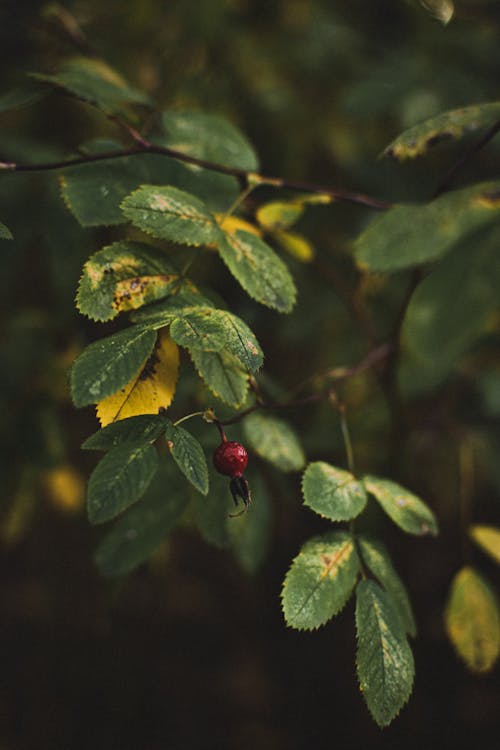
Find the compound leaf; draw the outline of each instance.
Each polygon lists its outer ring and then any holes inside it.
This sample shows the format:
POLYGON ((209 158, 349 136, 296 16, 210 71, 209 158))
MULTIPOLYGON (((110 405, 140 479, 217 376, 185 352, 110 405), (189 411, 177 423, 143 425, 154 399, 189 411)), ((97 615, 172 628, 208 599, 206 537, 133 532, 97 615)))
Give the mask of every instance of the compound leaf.
POLYGON ((153 351, 144 363, 141 369, 118 391, 112 394, 97 404, 97 415, 103 427, 118 420, 143 414, 153 414, 158 413, 159 409, 166 409, 172 401, 174 396, 177 382, 179 366, 179 351, 177 346, 172 340, 166 330, 162 330, 159 334, 153 351))
POLYGON ((202 201, 190 194, 171 186, 142 185, 136 190, 124 199, 121 205, 124 214, 136 227, 157 238, 169 240, 176 243, 198 246, 204 244, 213 244, 220 237, 220 230, 213 216, 202 201))
POLYGON ((282 593, 282 605, 286 623, 293 628, 310 630, 320 627, 341 610, 351 595, 359 570, 359 561, 352 537, 347 532, 336 531, 312 539, 305 543, 299 554, 294 560, 285 578, 282 593))
POLYGON ((389 480, 382 479, 372 476, 365 476, 362 480, 366 490, 373 495, 385 512, 395 524, 408 533, 416 535, 423 535, 430 534, 435 536, 438 532, 438 526, 435 516, 428 506, 418 497, 396 483, 389 480))
POLYGON ((156 341, 156 332, 140 326, 136 325, 95 342, 86 348, 74 363, 71 373, 71 388, 72 396, 75 406, 80 407, 97 402, 116 392, 130 381, 142 368, 152 351, 156 341))
POLYGON ((94 524, 102 523, 111 519, 133 504, 144 494, 158 467, 158 459, 156 450, 147 443, 142 442, 138 444, 124 443, 112 449, 104 456, 91 474, 88 485, 87 506, 89 521, 94 524))
POLYGON ((465 566, 457 573, 452 582, 445 614, 445 622, 448 635, 457 652, 471 671, 481 673, 490 671, 498 658, 500 651, 500 615, 498 603, 494 592, 488 582, 472 567, 465 566))
POLYGON ((106 321, 116 317, 120 312, 135 309, 171 294, 179 284, 180 276, 168 263, 164 253, 153 247, 133 241, 119 241, 102 249, 90 257, 84 266, 77 293, 77 306, 79 310, 93 320, 106 321))
POLYGON ((390 596, 376 582, 369 580, 362 580, 356 589, 357 669, 359 683, 369 710, 377 724, 382 727, 388 726, 408 700, 412 690, 414 677, 414 660, 396 609, 390 596))
POLYGON ((345 521, 356 517, 366 505, 367 497, 364 486, 349 472, 332 466, 325 462, 318 461, 309 464, 303 476, 302 487, 304 498, 304 504, 323 517, 335 521, 345 521))

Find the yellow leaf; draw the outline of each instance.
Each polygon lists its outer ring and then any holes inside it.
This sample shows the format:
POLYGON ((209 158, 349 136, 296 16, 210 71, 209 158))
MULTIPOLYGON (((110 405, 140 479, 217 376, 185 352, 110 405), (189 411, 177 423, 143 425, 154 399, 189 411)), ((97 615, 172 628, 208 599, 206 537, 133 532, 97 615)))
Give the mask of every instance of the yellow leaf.
POLYGON ((61 465, 46 472, 43 479, 45 488, 52 503, 60 510, 72 512, 80 510, 83 507, 85 498, 85 483, 83 478, 71 465, 61 465))
POLYGON ((284 250, 297 260, 304 263, 310 263, 314 258, 315 254, 314 249, 308 240, 300 234, 293 232, 277 231, 272 234, 274 238, 284 250))
POLYGON ((235 235, 237 231, 245 231, 260 237, 262 234, 258 228, 250 223, 238 217, 232 216, 228 216, 224 218, 224 214, 216 214, 215 217, 220 227, 226 232, 231 235, 235 235))
POLYGON ((500 613, 495 595, 489 584, 473 568, 466 566, 459 571, 453 580, 445 615, 446 630, 453 645, 471 671, 482 673, 491 670, 500 653, 500 613))
POLYGON ((260 225, 268 231, 281 230, 285 230, 291 227, 300 218, 304 211, 304 207, 301 203, 295 202, 272 202, 260 206, 256 213, 256 217, 260 225))
POLYGON ((486 525, 474 525, 468 530, 473 540, 488 554, 498 563, 500 563, 500 528, 486 525))
POLYGON ((144 363, 138 374, 118 392, 106 398, 97 404, 97 415, 103 427, 112 422, 138 415, 157 413, 160 407, 167 408, 170 404, 174 395, 177 381, 179 365, 179 351, 177 345, 172 340, 166 330, 162 330, 159 334, 157 342, 152 354, 144 363))

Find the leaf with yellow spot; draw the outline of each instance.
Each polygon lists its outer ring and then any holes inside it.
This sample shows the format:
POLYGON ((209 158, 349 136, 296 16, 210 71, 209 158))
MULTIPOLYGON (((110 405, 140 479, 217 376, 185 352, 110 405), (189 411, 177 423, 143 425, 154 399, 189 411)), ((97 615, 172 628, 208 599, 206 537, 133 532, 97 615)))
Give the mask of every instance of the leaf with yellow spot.
POLYGON ((500 563, 500 528, 486 525, 474 525, 469 530, 470 536, 482 550, 486 552, 490 557, 498 563, 500 563))
POLYGON ((347 532, 340 531, 328 533, 309 540, 302 548, 299 554, 294 560, 285 578, 282 593, 282 607, 287 625, 300 630, 309 630, 318 628, 341 610, 351 596, 359 571, 359 560, 352 537, 347 532))
POLYGON ((77 293, 77 306, 79 310, 93 320, 104 321, 111 320, 121 312, 135 309, 168 296, 179 287, 180 280, 179 273, 168 263, 164 252, 145 244, 131 241, 119 241, 102 249, 90 257, 84 266, 77 293))
POLYGON ((488 582, 471 567, 465 566, 457 574, 453 580, 445 614, 445 622, 448 635, 459 656, 463 659, 469 669, 474 672, 483 673, 491 670, 500 653, 500 614, 497 599, 488 582))
POLYGON ((222 230, 233 236, 240 230, 253 234, 259 237, 262 236, 262 232, 254 225, 247 221, 236 216, 227 216, 224 214, 214 214, 218 224, 222 230))
POLYGON ((179 353, 177 345, 172 340, 167 331, 163 330, 159 334, 157 342, 150 357, 146 359, 138 374, 118 392, 99 402, 97 406, 97 415, 103 427, 115 421, 143 414, 156 414, 160 408, 168 408, 174 396, 177 381, 179 364, 179 353))
POLYGON ((315 256, 315 251, 309 240, 302 235, 296 232, 290 232, 281 230, 273 232, 273 237, 282 249, 290 255, 296 260, 303 263, 311 263, 315 256))
POLYGON ((267 231, 286 230, 296 223, 303 213, 305 207, 299 202, 292 201, 288 202, 277 202, 268 203, 260 206, 256 213, 256 217, 260 225, 267 231))

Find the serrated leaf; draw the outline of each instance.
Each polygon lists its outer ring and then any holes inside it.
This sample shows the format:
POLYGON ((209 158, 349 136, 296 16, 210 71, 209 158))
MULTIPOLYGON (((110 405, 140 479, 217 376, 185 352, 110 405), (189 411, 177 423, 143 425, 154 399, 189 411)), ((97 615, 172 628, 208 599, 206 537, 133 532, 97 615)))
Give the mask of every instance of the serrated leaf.
POLYGON ((151 443, 158 438, 165 429, 167 424, 167 420, 164 416, 156 414, 143 414, 143 415, 126 418, 108 425, 92 435, 81 445, 82 449, 91 450, 103 450, 105 451, 127 442, 136 444, 145 443, 151 443))
POLYGON ((401 332, 403 350, 408 359, 403 361, 402 377, 405 377, 404 367, 410 368, 407 380, 416 369, 429 373, 430 379, 437 383, 448 375, 459 359, 477 339, 487 323, 488 317, 498 306, 498 287, 500 280, 500 269, 497 262, 500 233, 496 228, 485 237, 481 234, 474 243, 474 252, 471 252, 471 241, 465 241, 444 258, 419 285, 412 297, 407 309, 401 332))
POLYGON ((214 352, 190 349, 190 354, 197 372, 214 395, 225 403, 234 408, 238 408, 244 403, 248 390, 248 373, 241 366, 237 358, 225 351, 214 352))
POLYGON ((271 540, 271 504, 268 489, 259 474, 255 473, 247 476, 252 492, 253 501, 250 511, 237 517, 226 517, 226 525, 231 548, 235 557, 246 572, 253 574, 260 568, 268 553, 271 540))
POLYGON ((146 443, 135 444, 125 443, 110 450, 101 460, 92 473, 89 480, 87 496, 87 508, 89 521, 94 524, 102 523, 113 518, 138 500, 144 494, 158 467, 158 459, 156 450, 150 445, 146 443))
POLYGON ((500 215, 500 182, 489 182, 446 193, 428 204, 408 206, 401 205, 393 207, 374 220, 355 242, 355 256, 360 267, 376 272, 392 272, 417 266, 437 259, 443 256, 461 239, 472 232, 497 220, 500 215))
POLYGON ((359 548, 363 562, 372 574, 377 578, 379 582, 392 599, 399 615, 404 629, 410 636, 415 637, 417 632, 415 620, 408 594, 404 585, 393 565, 388 550, 382 542, 365 536, 358 536, 359 548))
POLYGON ((124 214, 136 227, 157 238, 169 240, 176 243, 196 246, 215 243, 220 235, 220 230, 213 216, 202 201, 190 194, 171 186, 142 185, 123 200, 121 206, 124 214))
POLYGON ((287 625, 297 629, 315 629, 324 624, 342 609, 352 593, 359 570, 359 561, 353 540, 347 532, 336 531, 309 540, 302 548, 299 554, 294 560, 285 578, 282 593, 282 606, 287 625))
POLYGON ((150 355, 156 342, 156 332, 137 325, 124 330, 95 342, 86 348, 74 363, 71 373, 71 389, 74 405, 80 407, 97 402, 116 392, 130 381, 142 368, 145 362, 150 355))
POLYGON ((334 467, 325 462, 318 461, 309 464, 303 476, 302 487, 304 498, 304 504, 323 517, 335 521, 343 521, 352 519, 361 513, 367 502, 367 496, 363 484, 357 480, 350 472, 334 467))
POLYGON ((363 580, 356 587, 357 672, 361 690, 370 712, 377 724, 381 727, 387 726, 397 715, 409 698, 412 691, 414 676, 414 662, 412 652, 405 635, 401 622, 391 598, 375 581, 363 580))
POLYGON ((170 482, 166 483, 164 473, 159 472, 153 483, 159 479, 164 488, 151 493, 152 487, 140 504, 129 509, 113 528, 101 541, 96 551, 94 559, 101 574, 110 577, 122 576, 130 572, 149 559, 171 530, 184 510, 187 502, 186 495, 178 491, 170 482))
POLYGON ((471 537, 481 549, 489 555, 492 559, 498 563, 500 563, 500 528, 488 525, 475 525, 469 528, 469 533, 471 537))
POLYGON ((444 141, 455 140, 482 128, 488 128, 495 124, 500 118, 500 102, 489 102, 452 110, 428 119, 412 127, 401 134, 384 150, 383 155, 393 157, 399 160, 411 159, 423 155, 432 147, 444 141))
POLYGON ((207 495, 209 487, 208 469, 205 456, 203 449, 198 440, 182 427, 171 424, 167 427, 166 434, 167 443, 169 447, 171 454, 180 470, 193 486, 203 495, 207 495))
POLYGON ((262 234, 259 228, 238 216, 217 213, 215 216, 217 222, 220 228, 225 232, 231 235, 235 235, 237 231, 245 231, 261 238, 262 234))
POLYGON ((484 577, 471 567, 465 566, 457 573, 452 582, 445 615, 446 630, 451 641, 457 652, 471 671, 481 673, 491 671, 500 654, 500 615, 498 603, 494 592, 484 577))
POLYGON ((296 223, 303 213, 304 207, 301 203, 295 202, 270 202, 259 207, 256 213, 256 217, 260 225, 268 231, 284 230, 288 229, 296 223))
POLYGON ((162 122, 165 133, 161 143, 169 147, 198 158, 241 169, 252 172, 259 168, 258 160, 251 145, 244 135, 228 121, 218 116, 204 113, 184 111, 172 112, 167 111, 162 114, 162 122))
POLYGON ((164 253, 153 247, 141 243, 129 241, 120 241, 105 247, 90 257, 84 266, 77 293, 77 306, 79 310, 93 320, 106 321, 116 317, 120 312, 135 309, 165 297, 177 288, 180 278, 178 274, 167 261, 164 253))
POLYGON ((372 476, 365 476, 362 480, 366 490, 373 495, 388 516, 392 519, 395 524, 408 533, 416 535, 436 535, 438 531, 437 521, 432 511, 421 499, 398 484, 389 480, 382 479, 372 476))
POLYGON ((296 290, 294 282, 287 267, 274 251, 260 238, 248 232, 238 231, 234 234, 224 233, 221 230, 217 245, 220 256, 232 274, 250 296, 262 304, 284 313, 292 311, 296 298, 296 290))
POLYGON ((199 307, 185 310, 181 317, 177 317, 172 323, 170 330, 172 338, 180 345, 192 349, 207 351, 216 351, 226 350, 235 357, 247 370, 254 372, 261 367, 263 360, 262 351, 253 333, 241 319, 231 313, 220 309, 199 307))
POLYGON ((0 240, 12 240, 13 238, 11 231, 9 230, 7 226, 0 222, 0 240))
POLYGON ((95 58, 76 57, 65 61, 58 72, 52 75, 40 74, 32 74, 35 79, 49 84, 94 105, 108 114, 127 114, 126 104, 151 104, 148 95, 130 86, 122 76, 104 62, 95 58))
POLYGON ((260 456, 284 472, 300 471, 305 464, 305 455, 297 435, 288 423, 280 419, 267 415, 254 413, 246 417, 243 426, 244 436, 250 447, 260 456))
POLYGON ((302 263, 309 263, 315 258, 315 250, 309 240, 302 235, 296 232, 282 231, 275 231, 272 235, 273 238, 280 247, 292 257, 296 260, 302 263))
POLYGON ((144 414, 156 414, 161 409, 166 409, 172 402, 175 392, 177 382, 179 366, 179 353, 177 345, 173 342, 166 330, 162 330, 159 334, 153 351, 141 368, 126 385, 97 404, 97 414, 102 426, 123 419, 144 414))
POLYGON ((446 26, 452 18, 454 13, 454 4, 453 0, 420 0, 421 5, 429 11, 433 17, 440 21, 446 26))
POLYGON ((149 305, 145 308, 133 313, 131 317, 136 322, 143 323, 149 327, 154 327, 156 328, 171 324, 173 320, 179 317, 192 308, 200 307, 205 308, 214 306, 210 300, 194 291, 184 289, 173 296, 161 302, 149 305))

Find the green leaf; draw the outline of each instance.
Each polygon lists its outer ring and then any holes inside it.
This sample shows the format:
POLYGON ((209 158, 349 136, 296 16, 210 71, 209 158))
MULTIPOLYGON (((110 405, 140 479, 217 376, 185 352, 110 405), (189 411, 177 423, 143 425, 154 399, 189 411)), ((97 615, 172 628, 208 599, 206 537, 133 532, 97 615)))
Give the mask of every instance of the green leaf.
POLYGON ((288 229, 295 224, 304 212, 304 205, 298 202, 272 202, 260 206, 256 213, 257 220, 262 227, 268 231, 284 230, 288 229))
POLYGON ((420 536, 430 534, 435 536, 438 532, 438 526, 435 516, 428 506, 418 497, 394 482, 372 476, 365 476, 362 480, 366 490, 373 495, 385 512, 395 524, 408 533, 420 536))
POLYGON ((197 246, 204 244, 213 244, 219 239, 220 230, 213 216, 202 201, 190 194, 171 186, 142 185, 135 191, 125 198, 121 204, 124 215, 137 227, 147 233, 157 238, 169 240, 176 243, 197 246))
POLYGON ((498 603, 494 592, 488 582, 472 567, 465 566, 454 576, 445 613, 445 622, 448 635, 457 652, 471 671, 481 673, 491 671, 500 654, 500 615, 498 603))
POLYGON ((92 435, 83 443, 81 447, 88 450, 108 450, 124 443, 146 444, 151 443, 159 437, 165 429, 168 422, 164 416, 156 414, 147 414, 123 419, 108 425, 92 435))
POLYGON ((79 310, 93 320, 104 321, 114 318, 121 312, 137 308, 160 299, 170 294, 178 287, 180 279, 179 274, 169 264, 164 253, 156 248, 140 243, 129 241, 119 241, 102 249, 90 257, 84 266, 77 293, 77 306, 79 310))
POLYGON ((197 307, 213 307, 213 303, 208 299, 197 292, 185 289, 159 303, 149 305, 145 308, 133 313, 131 317, 134 322, 142 323, 149 328, 159 328, 172 323, 176 318, 181 317, 185 312, 197 307))
POLYGON ((304 504, 323 517, 335 521, 343 521, 352 519, 361 513, 367 502, 367 496, 362 483, 358 482, 350 472, 336 468, 327 463, 319 461, 309 464, 303 476, 302 487, 304 498, 304 504))
POLYGON ((476 241, 465 241, 439 263, 429 275, 421 282, 411 298, 404 320, 401 333, 403 350, 408 359, 403 361, 401 376, 409 380, 417 369, 429 373, 429 380, 437 383, 449 374, 459 359, 477 339, 487 322, 489 315, 499 306, 498 289, 500 281, 500 269, 497 262, 500 233, 496 228, 485 237, 481 234, 476 241))
POLYGON ((426 120, 405 131, 384 150, 383 155, 393 157, 399 160, 411 159, 425 154, 428 149, 444 141, 456 139, 482 128, 488 128, 495 124, 500 118, 500 102, 489 102, 452 110, 426 120))
POLYGON ((488 182, 444 194, 430 203, 422 205, 405 206, 401 205, 393 207, 374 220, 355 242, 355 254, 358 264, 364 269, 380 272, 392 272, 412 267, 438 259, 450 250, 464 236, 499 219, 500 205, 500 182, 488 182))
POLYGON ((297 435, 290 425, 284 421, 268 415, 254 413, 245 418, 243 427, 245 438, 252 449, 260 456, 284 472, 300 471, 305 464, 305 456, 297 435))
POLYGON ((429 11, 433 17, 440 21, 446 26, 452 18, 454 13, 454 4, 453 0, 420 0, 421 5, 429 11))
POLYGON ((387 726, 397 715, 409 698, 412 691, 414 676, 414 660, 397 612, 390 596, 376 582, 369 580, 362 580, 356 588, 357 670, 360 686, 369 710, 377 724, 381 727, 387 726))
POLYGON ((223 402, 234 408, 238 408, 244 403, 248 390, 248 373, 241 366, 237 358, 225 351, 214 352, 190 349, 190 354, 194 365, 198 373, 213 394, 223 402))
POLYGON ((101 574, 110 577, 125 575, 150 558, 175 525, 186 506, 187 500, 186 495, 178 491, 164 476, 165 472, 159 471, 142 502, 138 505, 129 509, 101 541, 96 551, 94 559, 101 574), (162 483, 154 493, 153 485, 162 483))
POLYGON ((287 267, 274 251, 261 239, 255 235, 244 231, 238 231, 234 234, 225 233, 221 231, 217 245, 220 256, 232 274, 251 297, 262 304, 284 313, 290 312, 295 304, 296 296, 296 287, 287 267))
POLYGON ((487 525, 475 525, 469 528, 469 533, 471 537, 481 549, 489 555, 492 559, 498 563, 500 563, 500 528, 487 525))
POLYGON ((95 342, 86 348, 74 363, 71 373, 71 389, 74 405, 80 407, 95 403, 116 392, 130 381, 134 375, 138 372, 153 350, 156 340, 156 332, 140 326, 132 326, 124 330, 95 342))
POLYGON ((213 308, 194 308, 185 310, 182 317, 178 317, 172 322, 170 331, 172 338, 177 344, 192 349, 207 351, 216 351, 226 350, 235 357, 247 369, 253 373, 261 367, 263 360, 262 351, 253 333, 241 319, 226 311, 213 308))
POLYGON ((186 154, 230 167, 234 167, 247 171, 256 171, 259 167, 257 158, 251 145, 244 135, 228 121, 218 116, 198 112, 178 111, 166 112, 162 116, 162 123, 166 135, 161 139, 164 145, 186 154))
POLYGON ((46 92, 44 87, 37 84, 33 81, 28 81, 17 88, 7 93, 0 96, 0 114, 30 105, 43 98, 46 92))
POLYGON ((353 540, 347 532, 336 531, 309 540, 302 548, 299 554, 294 560, 285 578, 282 593, 282 605, 286 623, 293 628, 310 630, 320 627, 343 608, 352 593, 359 570, 359 561, 353 540))
POLYGON ((202 447, 198 441, 188 431, 181 427, 171 424, 167 427, 166 434, 167 442, 173 458, 180 470, 193 486, 203 495, 207 495, 209 487, 208 469, 204 452, 202 447))
POLYGON ((417 629, 410 601, 405 587, 394 567, 388 551, 382 542, 369 537, 359 536, 358 541, 362 559, 369 571, 374 575, 391 598, 401 620, 404 629, 411 637, 416 637, 417 629))
POLYGON ((94 105, 108 114, 127 114, 126 104, 135 104, 150 105, 151 101, 148 95, 132 87, 114 70, 101 60, 93 58, 76 57, 68 60, 62 65, 58 73, 53 75, 39 74, 31 74, 35 79, 49 84, 94 105))
POLYGON ((89 480, 87 499, 87 506, 89 521, 94 524, 102 523, 113 518, 138 500, 144 494, 158 467, 158 459, 156 450, 150 444, 142 442, 138 444, 125 443, 110 450, 99 463, 94 470, 89 480))
POLYGON ((7 226, 0 222, 0 240, 12 240, 13 238, 11 231, 9 230, 7 226))
POLYGON ((271 504, 267 488, 259 473, 253 473, 247 476, 252 493, 252 504, 249 511, 237 517, 226 518, 227 530, 232 550, 235 557, 246 572, 253 574, 260 568, 268 553, 271 541, 271 504))

